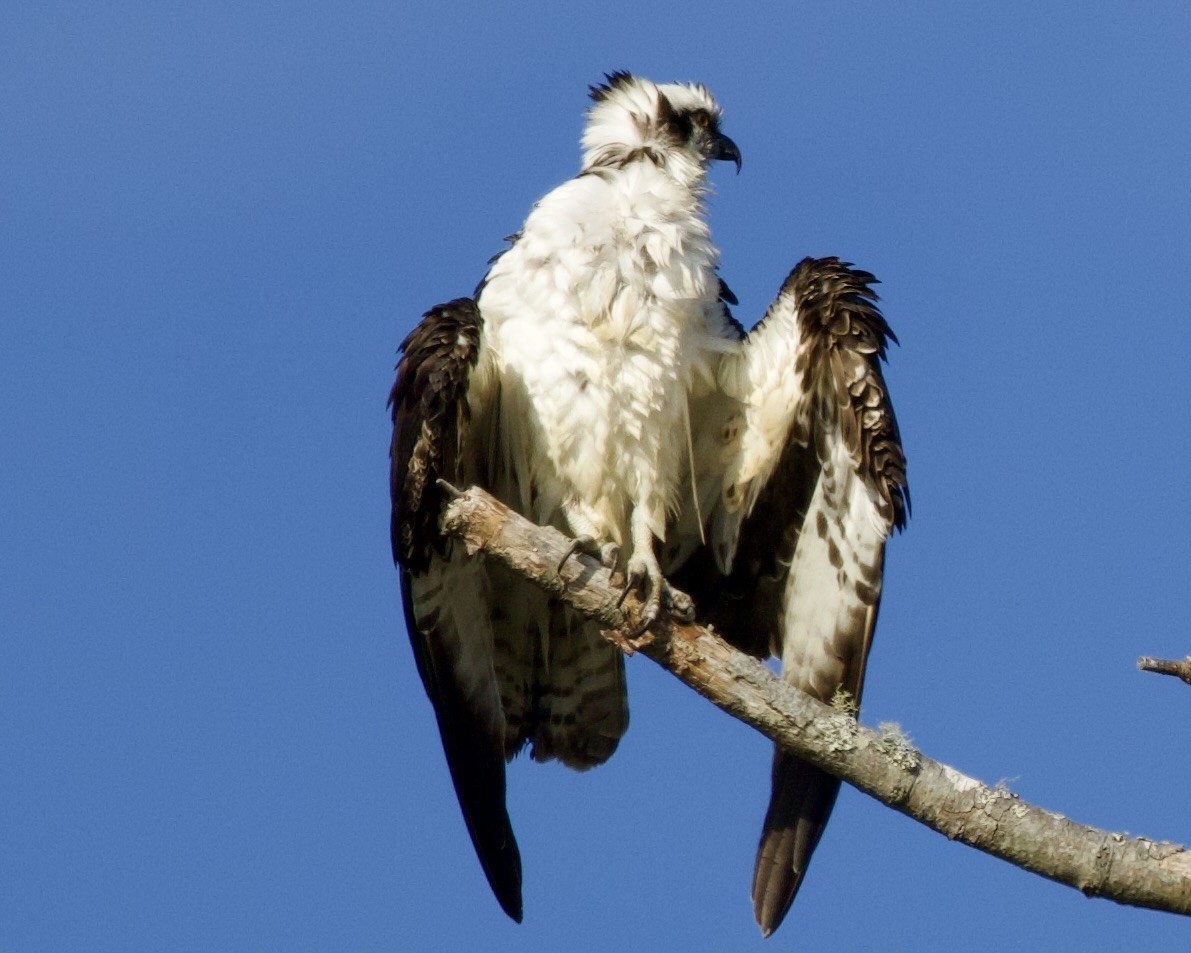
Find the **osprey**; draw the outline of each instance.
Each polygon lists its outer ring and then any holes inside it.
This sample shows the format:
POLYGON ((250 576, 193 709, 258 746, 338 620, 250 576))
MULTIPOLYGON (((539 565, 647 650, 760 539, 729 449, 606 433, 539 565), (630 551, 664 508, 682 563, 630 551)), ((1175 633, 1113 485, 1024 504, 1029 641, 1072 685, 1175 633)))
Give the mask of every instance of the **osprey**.
POLYGON ((400 573, 406 622, 421 677, 433 704, 456 793, 481 864, 504 911, 521 919, 521 862, 505 806, 505 763, 528 743, 533 760, 557 759, 572 768, 585 769, 610 758, 628 724, 622 656, 592 625, 501 567, 470 559, 437 532, 443 497, 436 480, 480 485, 535 522, 560 528, 641 591, 646 623, 667 610, 689 618, 691 601, 664 581, 654 542, 664 540, 692 466, 690 417, 691 396, 713 391, 719 357, 739 345, 721 301, 716 257, 703 211, 707 168, 714 159, 741 161, 738 149, 719 129, 720 107, 702 85, 656 84, 621 72, 592 89, 581 173, 538 200, 509 248, 495 258, 474 296, 432 308, 404 342, 391 398, 394 427, 391 455, 392 543, 400 573))
MULTIPOLYGON (((907 510, 904 457, 879 366, 892 335, 875 305, 871 276, 833 258, 800 262, 757 327, 747 336, 726 309, 735 300, 716 276, 717 257, 702 213, 706 168, 716 158, 741 162, 737 147, 719 131, 720 108, 702 85, 658 84, 618 72, 593 89, 580 174, 541 199, 475 293, 431 309, 404 342, 391 401, 394 427, 391 453, 392 535, 407 625, 421 677, 433 704, 459 803, 482 866, 503 910, 521 920, 521 863, 505 805, 505 762, 528 744, 533 758, 584 769, 610 758, 627 726, 622 655, 592 625, 499 565, 469 558, 437 530, 443 495, 435 480, 480 485, 529 518, 576 536, 576 547, 625 573, 627 589, 640 589, 646 625, 664 610, 688 619, 694 610, 745 651, 781 657, 784 679, 828 702, 842 689, 858 701, 880 593, 885 540, 907 510)), ((754 909, 767 936, 787 911, 838 793, 838 780, 779 750, 753 883, 754 909)))

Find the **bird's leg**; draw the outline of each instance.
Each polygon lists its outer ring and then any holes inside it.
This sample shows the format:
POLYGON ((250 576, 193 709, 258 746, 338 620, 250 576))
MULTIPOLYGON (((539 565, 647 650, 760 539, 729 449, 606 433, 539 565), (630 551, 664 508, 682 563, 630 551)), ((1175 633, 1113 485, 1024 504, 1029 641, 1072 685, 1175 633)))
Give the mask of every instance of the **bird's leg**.
POLYGON ((627 565, 625 587, 618 604, 622 604, 630 591, 635 589, 641 592, 643 602, 640 628, 631 638, 637 638, 658 619, 663 607, 679 622, 692 622, 695 616, 693 601, 684 593, 670 585, 663 576, 654 551, 654 538, 648 524, 647 514, 643 507, 638 506, 634 509, 631 520, 633 550, 627 565))

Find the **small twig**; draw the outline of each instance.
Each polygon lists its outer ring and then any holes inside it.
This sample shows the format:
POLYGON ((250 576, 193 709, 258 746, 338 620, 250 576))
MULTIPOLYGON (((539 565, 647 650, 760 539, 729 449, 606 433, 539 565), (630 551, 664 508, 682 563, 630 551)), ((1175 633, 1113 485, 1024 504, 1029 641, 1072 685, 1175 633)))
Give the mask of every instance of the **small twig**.
POLYGON ((1137 663, 1139 670, 1148 671, 1175 676, 1191 686, 1191 655, 1181 660, 1166 660, 1143 656, 1139 658, 1137 663))
MULTIPOLYGON (((1124 904, 1191 915, 1191 852, 1179 845, 1095 829, 1025 802, 1002 787, 991 787, 919 753, 893 725, 876 732, 859 724, 851 715, 822 704, 782 681, 760 663, 731 647, 708 628, 662 620, 650 630, 652 638, 632 645, 727 712, 794 753, 936 831, 1050 879, 1124 904)), ((443 513, 443 531, 466 542, 468 552, 497 559, 605 628, 621 632, 604 634, 621 645, 624 631, 638 622, 634 603, 622 612, 607 569, 583 556, 584 572, 563 577, 556 571, 570 541, 555 529, 537 527, 474 487, 449 503, 443 513)))

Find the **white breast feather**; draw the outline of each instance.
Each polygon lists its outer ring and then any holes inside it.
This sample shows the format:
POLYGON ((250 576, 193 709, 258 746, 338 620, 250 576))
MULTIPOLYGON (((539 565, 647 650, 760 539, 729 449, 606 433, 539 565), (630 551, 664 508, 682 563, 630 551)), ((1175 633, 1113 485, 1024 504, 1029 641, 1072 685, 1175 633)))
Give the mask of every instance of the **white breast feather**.
POLYGON ((515 480, 526 484, 536 478, 542 491, 533 515, 539 521, 562 525, 557 502, 573 503, 599 535, 622 544, 629 539, 628 516, 634 506, 644 507, 653 535, 664 540, 667 514, 681 506, 678 487, 688 465, 683 439, 688 399, 698 380, 705 389, 721 352, 732 349, 715 330, 711 316, 717 307, 716 253, 702 215, 700 191, 678 182, 648 162, 633 162, 616 174, 580 176, 545 196, 532 211, 517 242, 495 262, 479 299, 487 337, 499 375, 524 389, 530 419, 523 424, 530 459, 514 461, 522 470, 515 480))

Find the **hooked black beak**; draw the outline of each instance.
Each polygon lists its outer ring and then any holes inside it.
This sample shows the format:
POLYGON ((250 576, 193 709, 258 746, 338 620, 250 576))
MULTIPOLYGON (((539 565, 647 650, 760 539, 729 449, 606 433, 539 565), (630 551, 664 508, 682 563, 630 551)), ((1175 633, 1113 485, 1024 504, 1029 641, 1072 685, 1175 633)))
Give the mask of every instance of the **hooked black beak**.
POLYGON ((717 134, 712 155, 714 160, 730 160, 735 162, 737 174, 739 173, 743 162, 738 148, 731 138, 721 134, 717 134))

